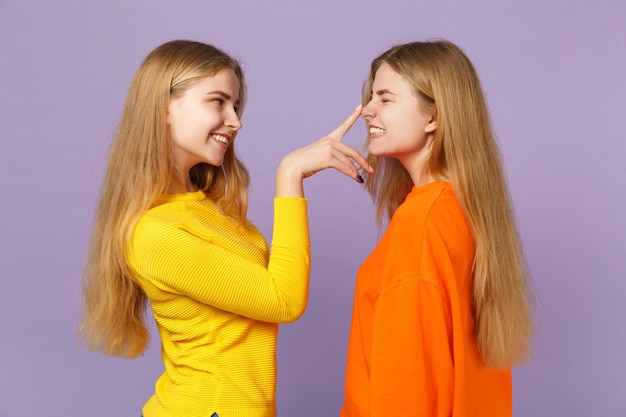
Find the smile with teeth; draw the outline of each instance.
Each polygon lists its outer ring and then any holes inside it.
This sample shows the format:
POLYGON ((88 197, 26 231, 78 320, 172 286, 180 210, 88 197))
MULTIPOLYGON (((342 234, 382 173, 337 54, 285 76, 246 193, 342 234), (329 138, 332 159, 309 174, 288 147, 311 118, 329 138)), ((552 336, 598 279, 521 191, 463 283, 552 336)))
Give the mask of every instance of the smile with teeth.
POLYGON ((211 137, 216 140, 227 145, 228 145, 230 141, 228 137, 218 134, 212 134, 211 137))
POLYGON ((385 130, 381 128, 375 127, 370 127, 369 130, 370 135, 383 135, 385 134, 385 130))

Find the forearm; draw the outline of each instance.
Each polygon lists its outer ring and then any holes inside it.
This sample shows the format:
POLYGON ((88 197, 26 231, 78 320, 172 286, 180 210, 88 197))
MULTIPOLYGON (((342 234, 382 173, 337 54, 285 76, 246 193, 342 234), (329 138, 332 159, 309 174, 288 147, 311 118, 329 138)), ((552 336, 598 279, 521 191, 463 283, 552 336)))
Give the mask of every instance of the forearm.
POLYGON ((275 284, 284 304, 285 314, 280 322, 291 322, 299 318, 306 308, 308 296, 308 284, 310 272, 310 242, 308 226, 307 203, 305 199, 299 198, 282 197, 275 199, 274 208, 274 222, 272 242, 268 270, 275 279, 275 284))

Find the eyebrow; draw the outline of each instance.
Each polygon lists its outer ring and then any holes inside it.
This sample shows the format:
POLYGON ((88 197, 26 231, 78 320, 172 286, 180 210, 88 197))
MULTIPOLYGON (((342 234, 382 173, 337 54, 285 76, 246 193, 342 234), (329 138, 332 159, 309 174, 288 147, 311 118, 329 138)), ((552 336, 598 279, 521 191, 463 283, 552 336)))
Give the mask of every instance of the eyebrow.
POLYGON ((390 94, 395 96, 396 94, 387 89, 380 89, 382 90, 377 90, 375 94, 378 95, 390 94))

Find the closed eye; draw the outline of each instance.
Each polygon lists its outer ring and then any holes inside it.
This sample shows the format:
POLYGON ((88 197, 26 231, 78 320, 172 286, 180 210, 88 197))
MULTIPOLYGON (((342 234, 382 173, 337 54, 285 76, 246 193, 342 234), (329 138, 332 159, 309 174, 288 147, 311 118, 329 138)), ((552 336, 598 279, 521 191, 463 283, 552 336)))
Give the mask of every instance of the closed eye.
POLYGON ((396 96, 396 94, 387 89, 383 89, 376 91, 376 97, 377 95, 380 99, 381 103, 386 103, 392 101, 396 96))

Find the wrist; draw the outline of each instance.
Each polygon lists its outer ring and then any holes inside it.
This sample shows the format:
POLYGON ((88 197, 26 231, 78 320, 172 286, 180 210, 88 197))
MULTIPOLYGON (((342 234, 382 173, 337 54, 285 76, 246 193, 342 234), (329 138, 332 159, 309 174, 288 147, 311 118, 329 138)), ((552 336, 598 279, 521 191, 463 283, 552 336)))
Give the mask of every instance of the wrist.
POLYGON ((296 167, 289 163, 287 156, 279 165, 276 174, 276 197, 302 197, 304 196, 302 184, 304 177, 303 173, 296 167))

